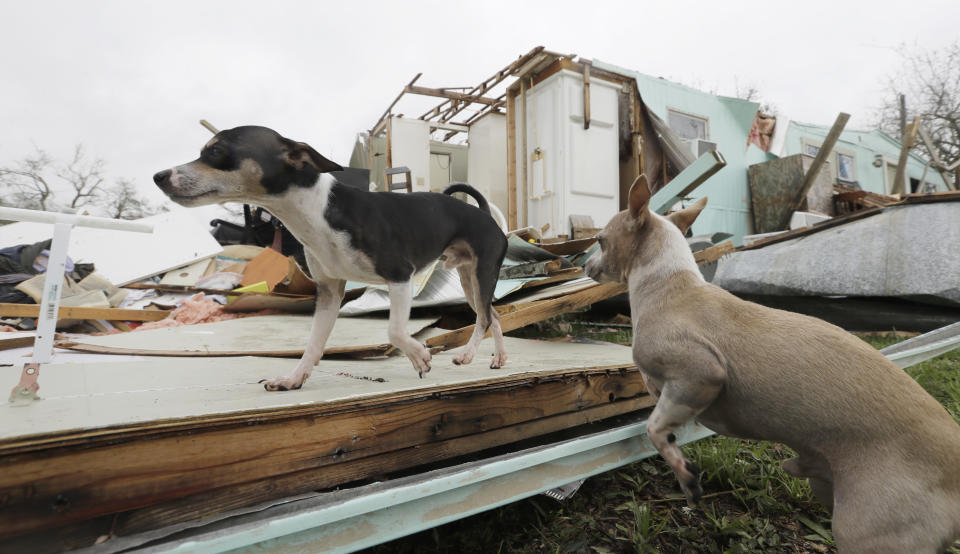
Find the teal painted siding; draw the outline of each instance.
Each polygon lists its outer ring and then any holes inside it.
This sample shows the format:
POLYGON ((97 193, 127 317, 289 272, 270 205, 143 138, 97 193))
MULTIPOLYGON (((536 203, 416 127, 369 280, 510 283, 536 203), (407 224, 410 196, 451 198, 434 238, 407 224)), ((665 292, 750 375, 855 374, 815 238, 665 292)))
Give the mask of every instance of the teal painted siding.
POLYGON ((703 234, 721 231, 732 233, 736 243, 741 243, 743 235, 752 233, 752 222, 747 174, 747 166, 776 157, 753 146, 747 147, 747 138, 758 108, 758 103, 714 95, 662 79, 652 77, 606 63, 594 60, 595 66, 635 78, 642 99, 651 110, 667 122, 670 109, 708 119, 707 140, 717 143, 717 148, 727 161, 727 165, 692 193, 694 199, 709 195, 708 206, 693 225, 693 234, 703 234))
MULTIPOLYGON (((848 152, 854 154, 856 159, 856 180, 862 189, 873 192, 887 194, 892 186, 890 177, 885 175, 887 162, 895 165, 900 156, 901 143, 880 130, 851 130, 843 130, 834 152, 848 152), (879 167, 872 165, 877 155, 882 156, 884 163, 879 167)), ((805 141, 814 145, 821 144, 829 131, 829 127, 790 121, 784 144, 784 156, 803 152, 803 145, 805 141)), ((911 151, 907 165, 907 177, 919 180, 923 173, 926 160, 911 151)), ((938 191, 948 190, 941 176, 934 168, 929 168, 926 175, 926 181, 935 184, 938 191)), ((836 179, 836 156, 831 156, 832 173, 836 179)))

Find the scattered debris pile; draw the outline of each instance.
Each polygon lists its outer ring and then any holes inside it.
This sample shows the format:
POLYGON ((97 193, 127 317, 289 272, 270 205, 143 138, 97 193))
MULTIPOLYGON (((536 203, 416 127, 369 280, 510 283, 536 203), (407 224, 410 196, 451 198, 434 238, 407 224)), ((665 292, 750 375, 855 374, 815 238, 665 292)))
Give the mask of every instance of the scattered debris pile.
MULTIPOLYGON (((174 327, 214 324, 244 317, 269 315, 302 323, 314 305, 314 284, 294 256, 286 256, 271 247, 236 244, 209 246, 210 234, 196 229, 195 239, 166 242, 163 257, 150 269, 148 256, 136 256, 137 272, 145 276, 117 284, 98 271, 102 261, 108 264, 123 254, 109 249, 79 249, 78 262, 67 265, 57 329, 67 332, 57 344, 82 351, 89 342, 88 335, 123 334, 134 330, 143 335, 133 347, 118 346, 115 352, 150 354, 153 349, 170 356, 174 346, 150 348, 151 337, 160 330, 169 335, 174 327), (170 257, 183 260, 175 268, 164 267, 170 257)), ((561 314, 623 292, 620 286, 602 286, 583 276, 582 265, 595 249, 594 229, 585 229, 576 240, 540 239, 540 234, 528 229, 510 235, 508 252, 495 293, 505 331, 561 314)), ((0 324, 29 333, 35 326, 45 275, 43 262, 51 240, 27 244, 5 244, 34 232, 21 222, 0 228, 0 257, 5 261, 0 278, 7 294, 0 306, 0 324)), ((457 272, 445 269, 439 260, 415 277, 413 308, 438 316, 447 326, 435 328, 426 341, 435 352, 463 345, 473 327, 457 272)), ((365 344, 350 344, 350 352, 380 356, 392 350, 386 343, 386 331, 368 317, 386 318, 390 301, 385 286, 348 282, 341 316, 366 316, 365 344)), ((297 356, 302 345, 259 348, 257 354, 297 356)), ((231 352, 247 352, 242 344, 222 349, 231 352)), ((343 353, 343 345, 330 344, 329 353, 343 353)), ((110 244, 109 231, 98 230, 105 244, 110 244)), ((186 341, 183 348, 183 356, 195 353, 186 341)), ((12 348, 22 342, 10 340, 1 348, 12 348)), ((96 351, 109 354, 112 349, 100 344, 96 351)), ((294 332, 305 343, 306 333, 294 332)), ((124 339, 109 339, 122 345, 124 339)))

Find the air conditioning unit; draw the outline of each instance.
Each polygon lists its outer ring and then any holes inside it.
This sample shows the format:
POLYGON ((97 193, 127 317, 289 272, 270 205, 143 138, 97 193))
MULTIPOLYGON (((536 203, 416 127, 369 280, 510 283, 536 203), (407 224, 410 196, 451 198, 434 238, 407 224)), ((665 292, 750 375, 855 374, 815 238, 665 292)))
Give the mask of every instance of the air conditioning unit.
POLYGON ((700 139, 696 139, 695 143, 696 153, 697 158, 708 152, 717 150, 717 143, 715 142, 700 139))
POLYGON ((707 152, 714 151, 717 149, 717 143, 701 139, 680 139, 688 147, 690 152, 695 160, 707 152))

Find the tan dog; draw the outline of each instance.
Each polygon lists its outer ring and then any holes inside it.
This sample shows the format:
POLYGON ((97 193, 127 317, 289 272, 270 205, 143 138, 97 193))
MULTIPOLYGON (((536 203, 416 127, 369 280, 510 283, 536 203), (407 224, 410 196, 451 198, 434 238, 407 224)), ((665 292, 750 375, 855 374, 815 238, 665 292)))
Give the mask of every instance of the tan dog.
POLYGON ((617 214, 599 235, 601 253, 590 258, 585 272, 597 281, 628 282, 634 332, 633 357, 657 403, 648 421, 648 437, 672 468, 689 500, 696 501, 701 494, 696 466, 684 458, 672 432, 693 417, 716 432, 731 436, 780 442, 794 448, 800 455, 784 462, 784 468, 795 477, 808 478, 817 497, 833 511, 833 530, 840 552, 942 552, 960 533, 960 425, 906 373, 864 342, 825 321, 746 302, 703 280, 683 235, 704 207, 707 199, 665 218, 649 211, 650 191, 642 175, 630 190, 629 209, 617 214))

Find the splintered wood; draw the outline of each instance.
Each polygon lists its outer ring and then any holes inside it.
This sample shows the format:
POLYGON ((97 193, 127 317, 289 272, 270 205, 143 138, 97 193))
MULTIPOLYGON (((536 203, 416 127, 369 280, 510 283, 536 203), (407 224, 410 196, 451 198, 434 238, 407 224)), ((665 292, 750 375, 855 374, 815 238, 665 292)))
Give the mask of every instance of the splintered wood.
POLYGON ((183 360, 172 366, 164 361, 55 365, 45 369, 46 399, 20 412, 0 430, 0 487, 5 509, 0 511, 0 540, 8 544, 43 544, 61 549, 89 546, 98 534, 127 535, 282 497, 339 486, 359 480, 472 453, 642 409, 653 404, 625 346, 544 342, 508 338, 509 367, 491 372, 480 358, 470 366, 454 366, 452 351, 435 355, 432 371, 420 380, 403 357, 371 361, 322 360, 302 390, 268 394, 256 380, 292 369, 293 360, 250 358, 183 360))

